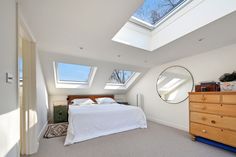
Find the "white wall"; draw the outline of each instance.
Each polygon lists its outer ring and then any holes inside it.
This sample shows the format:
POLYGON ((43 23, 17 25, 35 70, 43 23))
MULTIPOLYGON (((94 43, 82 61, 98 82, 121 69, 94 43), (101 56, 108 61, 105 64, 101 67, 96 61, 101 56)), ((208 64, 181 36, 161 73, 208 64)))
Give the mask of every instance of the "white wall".
POLYGON ((188 100, 185 101, 179 104, 168 104, 161 100, 158 95, 156 91, 156 82, 158 77, 163 70, 169 66, 178 65, 186 67, 193 75, 195 84, 204 81, 218 81, 218 78, 223 74, 227 72, 233 72, 236 68, 235 60, 236 56, 236 44, 221 48, 208 52, 198 55, 186 58, 172 62, 159 66, 154 67, 148 71, 142 79, 132 88, 131 88, 127 94, 127 98, 129 103, 135 105, 136 103, 136 94, 140 92, 143 96, 144 108, 147 118, 154 121, 158 122, 187 131, 189 118, 188 113, 188 100))
POLYGON ((0 56, 1 54, 0 61, 0 101, 1 99, 0 108, 0 157, 15 157, 19 156, 18 141, 19 143, 19 114, 17 92, 18 92, 17 87, 17 57, 16 46, 17 48, 16 41, 16 4, 15 0, 1 0, 0 3, 0 56), (6 83, 6 72, 11 73, 14 77, 13 83, 10 84, 6 83))
POLYGON ((41 137, 44 131, 48 121, 48 94, 45 81, 44 78, 42 70, 41 65, 38 54, 36 54, 36 84, 37 92, 36 90, 37 95, 36 99, 37 107, 37 111, 38 127, 37 131, 38 137, 41 137))

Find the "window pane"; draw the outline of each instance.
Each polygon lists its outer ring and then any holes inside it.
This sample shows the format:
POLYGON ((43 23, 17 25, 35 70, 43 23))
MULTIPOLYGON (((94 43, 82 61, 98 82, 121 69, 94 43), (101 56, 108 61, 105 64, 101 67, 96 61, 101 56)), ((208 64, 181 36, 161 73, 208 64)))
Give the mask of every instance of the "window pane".
POLYGON ((114 70, 110 77, 108 81, 108 83, 117 84, 124 84, 133 76, 134 72, 130 71, 122 70, 116 70, 118 69, 114 70))
POLYGON ((19 75, 19 80, 21 80, 22 82, 23 78, 23 62, 22 57, 19 57, 18 61, 19 75))
POLYGON ((159 21, 166 15, 173 10, 179 6, 182 2, 187 1, 185 0, 144 0, 144 2, 142 6, 133 14, 133 18, 134 17, 153 26, 159 21))
POLYGON ((80 82, 88 82, 90 74, 91 68, 92 67, 88 66, 73 64, 59 63, 57 64, 58 70, 58 81, 63 81, 80 82))

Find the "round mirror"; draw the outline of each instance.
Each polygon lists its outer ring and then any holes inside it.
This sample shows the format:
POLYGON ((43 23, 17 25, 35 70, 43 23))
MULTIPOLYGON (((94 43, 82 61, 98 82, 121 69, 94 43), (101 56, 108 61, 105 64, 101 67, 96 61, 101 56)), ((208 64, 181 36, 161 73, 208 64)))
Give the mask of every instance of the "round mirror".
POLYGON ((193 89, 194 83, 192 73, 191 75, 190 71, 183 67, 179 66, 172 66, 170 67, 169 67, 162 72, 157 80, 156 87, 158 93, 161 99, 168 103, 175 104, 179 103, 187 99, 188 97, 188 92, 191 92, 193 89))

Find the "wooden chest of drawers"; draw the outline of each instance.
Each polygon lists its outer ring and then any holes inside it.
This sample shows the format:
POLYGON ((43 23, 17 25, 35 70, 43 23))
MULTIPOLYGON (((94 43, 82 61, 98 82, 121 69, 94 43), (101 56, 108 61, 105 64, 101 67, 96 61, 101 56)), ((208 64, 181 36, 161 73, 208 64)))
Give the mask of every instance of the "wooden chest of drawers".
POLYGON ((231 146, 236 147, 236 92, 190 92, 189 95, 189 115, 190 119, 189 128, 190 133, 193 137, 198 136, 202 137, 222 143, 231 146))

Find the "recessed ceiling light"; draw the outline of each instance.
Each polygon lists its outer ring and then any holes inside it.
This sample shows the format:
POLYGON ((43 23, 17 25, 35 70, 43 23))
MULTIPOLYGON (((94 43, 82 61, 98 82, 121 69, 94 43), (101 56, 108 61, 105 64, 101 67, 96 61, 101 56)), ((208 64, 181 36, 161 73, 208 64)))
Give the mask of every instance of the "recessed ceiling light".
POLYGON ((79 47, 80 50, 83 50, 85 48, 83 47, 79 47))
POLYGON ((197 40, 200 42, 202 41, 206 38, 201 38, 197 40))
POLYGON ((120 58, 122 56, 119 54, 116 56, 120 58))

